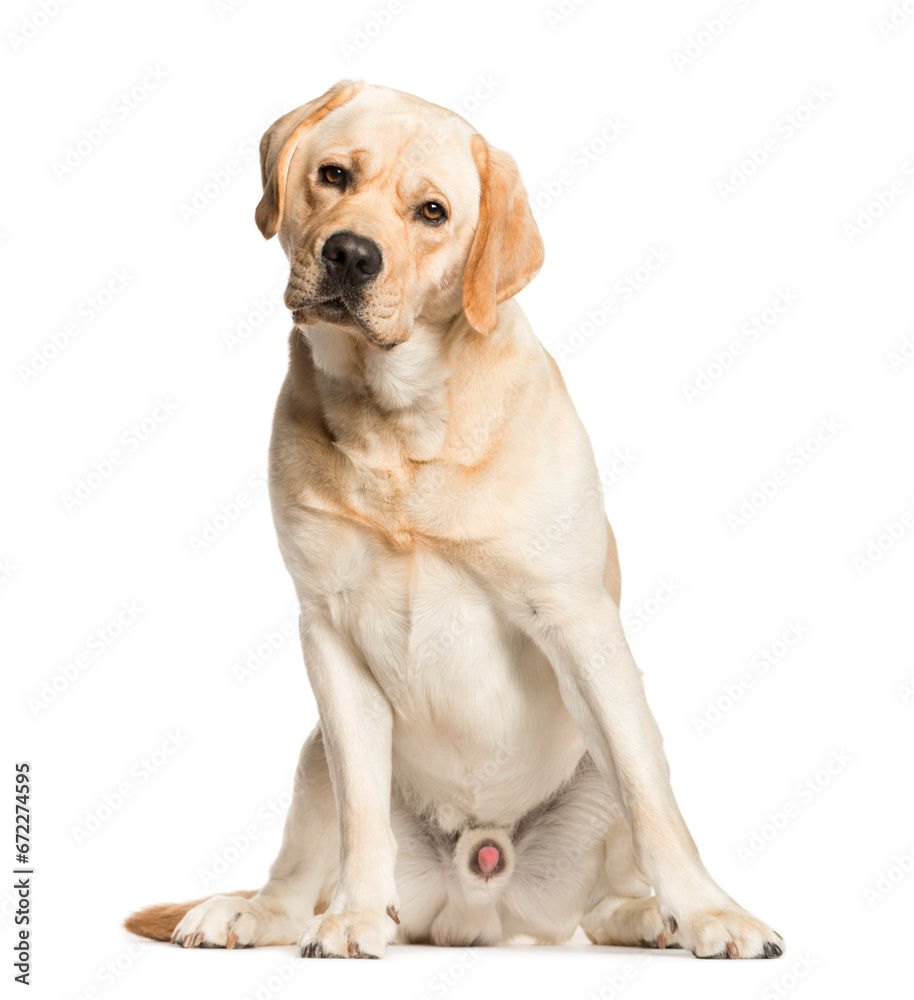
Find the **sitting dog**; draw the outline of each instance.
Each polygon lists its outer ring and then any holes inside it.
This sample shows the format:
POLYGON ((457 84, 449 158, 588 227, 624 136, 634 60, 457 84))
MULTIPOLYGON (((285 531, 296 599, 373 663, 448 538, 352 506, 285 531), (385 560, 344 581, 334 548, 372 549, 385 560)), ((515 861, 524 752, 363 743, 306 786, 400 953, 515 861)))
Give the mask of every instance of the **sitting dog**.
POLYGON ((281 551, 298 593, 304 659, 320 719, 302 748, 280 853, 262 890, 146 909, 127 920, 130 931, 194 948, 297 944, 305 957, 381 957, 389 943, 494 944, 525 934, 544 944, 566 941, 580 925, 595 944, 684 948, 708 958, 770 958, 782 954, 782 938, 734 902, 708 875, 674 799, 660 737, 620 623, 620 573, 591 446, 556 367, 513 298, 543 265, 543 246, 515 163, 453 112, 390 89, 346 81, 275 122, 260 142, 263 194, 255 218, 265 239, 277 234, 292 267, 284 299, 293 316, 289 370, 276 407, 270 455, 270 498, 281 551))

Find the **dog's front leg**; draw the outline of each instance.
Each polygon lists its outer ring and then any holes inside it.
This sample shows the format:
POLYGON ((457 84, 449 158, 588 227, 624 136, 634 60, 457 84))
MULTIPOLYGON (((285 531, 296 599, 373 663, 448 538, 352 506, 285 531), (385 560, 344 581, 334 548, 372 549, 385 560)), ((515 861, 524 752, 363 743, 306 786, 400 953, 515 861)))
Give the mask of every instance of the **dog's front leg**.
POLYGON ((619 800, 631 828, 637 860, 655 889, 661 913, 670 929, 670 939, 702 957, 776 957, 784 946, 781 937, 738 905, 713 881, 703 864, 673 795, 659 731, 647 703, 640 674, 623 633, 619 612, 608 593, 584 594, 576 587, 574 593, 544 595, 542 603, 528 596, 524 608, 525 628, 553 663, 563 699, 580 729, 591 754, 619 800))
POLYGON ((343 637, 339 636, 321 613, 302 613, 301 624, 302 649, 310 681, 316 699, 339 820, 341 857, 339 882, 326 912, 309 920, 299 940, 302 955, 309 957, 381 957, 396 932, 398 900, 395 883, 396 844, 390 822, 392 710, 364 661, 343 637))

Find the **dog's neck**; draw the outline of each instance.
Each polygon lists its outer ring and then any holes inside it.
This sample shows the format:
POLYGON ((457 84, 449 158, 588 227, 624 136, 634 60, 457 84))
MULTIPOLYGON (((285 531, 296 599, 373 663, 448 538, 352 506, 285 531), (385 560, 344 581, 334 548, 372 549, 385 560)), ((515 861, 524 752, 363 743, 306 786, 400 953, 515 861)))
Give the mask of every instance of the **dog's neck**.
POLYGON ((323 421, 338 447, 358 460, 374 466, 391 468, 405 461, 429 461, 439 456, 447 438, 450 417, 449 384, 453 363, 468 338, 476 336, 461 318, 446 323, 432 324, 416 323, 407 340, 388 352, 369 345, 356 331, 329 325, 317 325, 300 330, 292 339, 292 376, 319 407, 323 421))

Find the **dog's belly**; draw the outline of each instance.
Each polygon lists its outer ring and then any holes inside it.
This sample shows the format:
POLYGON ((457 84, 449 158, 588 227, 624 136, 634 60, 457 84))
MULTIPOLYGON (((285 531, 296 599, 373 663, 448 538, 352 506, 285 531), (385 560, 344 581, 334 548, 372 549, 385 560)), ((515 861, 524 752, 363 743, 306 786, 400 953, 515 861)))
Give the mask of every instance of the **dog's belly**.
POLYGON ((561 698, 553 670, 541 652, 513 626, 500 619, 489 596, 467 573, 435 556, 422 553, 411 559, 408 627, 401 645, 373 658, 366 645, 372 668, 395 708, 394 773, 396 782, 419 809, 430 809, 436 822, 446 829, 458 829, 469 821, 509 825, 542 801, 571 776, 585 749, 579 733, 561 698))
POLYGON ((394 708, 393 782, 414 810, 428 813, 445 830, 456 830, 472 822, 511 825, 570 778, 584 751, 583 741, 561 698, 553 670, 541 652, 518 630, 498 617, 491 596, 466 570, 427 550, 395 551, 366 543, 359 531, 311 567, 334 626, 350 636, 394 708))

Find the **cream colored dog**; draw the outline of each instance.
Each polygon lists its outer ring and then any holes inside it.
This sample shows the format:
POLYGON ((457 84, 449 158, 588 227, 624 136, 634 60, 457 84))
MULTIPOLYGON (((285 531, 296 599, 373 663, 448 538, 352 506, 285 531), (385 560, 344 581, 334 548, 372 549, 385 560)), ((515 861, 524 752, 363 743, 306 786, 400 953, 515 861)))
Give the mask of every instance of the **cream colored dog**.
POLYGON ((597 944, 687 948, 702 957, 771 957, 781 955, 781 937, 735 903, 708 875, 674 799, 659 734, 619 621, 620 574, 591 447, 554 363, 512 298, 542 266, 543 246, 514 162, 454 113, 390 89, 342 82, 320 98, 278 119, 261 141, 263 193, 255 218, 266 239, 277 233, 292 267, 285 300, 294 317, 289 371, 276 408, 270 459, 271 498, 279 542, 301 603, 301 642, 321 721, 303 747, 281 849, 264 889, 180 906, 153 907, 128 920, 129 929, 196 948, 296 944, 306 956, 381 957, 390 941, 490 945, 525 933, 540 942, 563 942, 580 926, 597 944))

